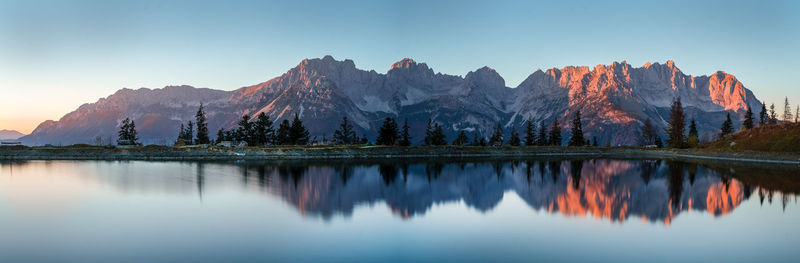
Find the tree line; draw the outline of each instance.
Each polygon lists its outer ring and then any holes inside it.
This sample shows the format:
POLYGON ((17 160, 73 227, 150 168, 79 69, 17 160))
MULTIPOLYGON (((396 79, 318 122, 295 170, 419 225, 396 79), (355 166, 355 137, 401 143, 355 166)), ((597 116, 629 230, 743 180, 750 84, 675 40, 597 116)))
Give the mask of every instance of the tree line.
MULTIPOLYGON (((352 122, 347 117, 343 117, 339 127, 334 131, 332 141, 323 135, 321 141, 309 137, 309 132, 296 113, 293 120, 284 119, 275 130, 269 116, 262 112, 253 118, 247 114, 243 115, 236 127, 228 130, 222 128, 217 131, 215 143, 219 144, 226 141, 243 142, 250 146, 281 145, 306 145, 319 143, 343 145, 362 144, 371 144, 365 135, 358 136, 352 122)), ((513 125, 507 139, 503 127, 499 122, 487 139, 476 130, 471 131, 472 140, 465 129, 460 130, 454 140, 448 143, 443 126, 429 118, 422 145, 431 146, 453 145, 458 146, 562 146, 562 128, 557 118, 548 124, 544 120, 537 124, 531 119, 525 122, 523 134, 519 133, 513 125)), ((676 98, 670 108, 670 115, 665 132, 667 136, 665 144, 652 120, 648 118, 641 127, 640 140, 641 145, 652 145, 659 147, 685 148, 698 146, 700 142, 696 123, 694 119, 690 120, 687 134, 686 118, 680 98, 676 98)), ((199 145, 212 143, 202 103, 195 115, 195 120, 180 125, 175 145, 199 145)), ((401 127, 395 118, 386 117, 379 129, 375 144, 391 146, 412 146, 412 139, 407 117, 401 127)), ((762 103, 762 108, 757 119, 749 105, 745 114, 745 118, 739 130, 751 129, 756 126, 756 119, 759 126, 773 125, 779 122, 774 103, 767 109, 766 103, 762 103)), ((590 140, 584 136, 581 112, 576 111, 570 125, 570 136, 567 146, 599 146, 596 135, 590 140)), ((134 121, 126 118, 121 123, 117 141, 117 145, 140 145, 134 121)), ((787 97, 784 104, 783 122, 797 122, 800 117, 800 104, 793 113, 787 97)), ((723 138, 736 132, 729 112, 719 131, 719 137, 723 138)))
MULTIPOLYGON (((686 116, 683 109, 680 96, 673 101, 670 110, 670 117, 667 124, 666 133, 667 135, 666 146, 673 148, 690 148, 699 146, 699 140, 696 122, 692 118, 689 124, 689 130, 687 135, 686 130, 686 116)), ((762 102, 762 107, 758 117, 758 126, 778 125, 779 119, 773 102, 767 110, 766 102, 762 102)), ((643 144, 662 146, 662 142, 655 127, 649 118, 642 127, 641 134, 643 144)), ((800 117, 800 105, 797 106, 794 115, 787 96, 784 105, 783 122, 797 122, 800 117)), ((738 130, 740 131, 756 128, 756 120, 752 108, 748 105, 741 125, 738 130)), ((721 139, 726 137, 736 132, 734 125, 729 112, 723 122, 717 135, 721 139)))

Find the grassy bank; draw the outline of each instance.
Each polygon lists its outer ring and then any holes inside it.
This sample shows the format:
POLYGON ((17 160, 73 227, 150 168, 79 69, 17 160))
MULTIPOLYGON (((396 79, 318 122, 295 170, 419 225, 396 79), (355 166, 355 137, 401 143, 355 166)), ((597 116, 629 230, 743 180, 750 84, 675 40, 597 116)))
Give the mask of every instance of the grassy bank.
POLYGON ((412 147, 361 146, 323 146, 305 147, 293 146, 232 148, 222 147, 196 147, 145 146, 126 148, 82 145, 59 147, 28 147, 22 146, 0 147, 0 160, 250 160, 273 159, 354 159, 397 158, 487 158, 501 157, 584 158, 649 159, 699 159, 713 161, 737 161, 794 164, 800 164, 800 154, 753 152, 741 152, 726 150, 699 149, 692 150, 647 149, 635 147, 462 147, 451 146, 431 147, 418 146, 412 147))
POLYGON ((800 155, 800 123, 782 123, 784 124, 756 127, 752 129, 741 131, 703 146, 701 150, 711 152, 717 152, 724 151, 771 153, 779 153, 796 155, 800 155))

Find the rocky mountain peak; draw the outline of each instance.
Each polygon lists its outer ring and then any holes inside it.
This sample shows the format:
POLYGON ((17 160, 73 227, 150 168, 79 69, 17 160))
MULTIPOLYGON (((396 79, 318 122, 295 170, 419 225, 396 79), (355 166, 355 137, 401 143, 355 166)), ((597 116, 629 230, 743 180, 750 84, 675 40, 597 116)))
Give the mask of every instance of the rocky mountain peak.
POLYGON ((469 82, 479 83, 481 87, 482 86, 490 88, 494 88, 505 87, 505 82, 503 78, 493 69, 487 66, 485 66, 480 68, 475 71, 470 72, 466 75, 465 80, 469 82))
POLYGON ((413 59, 409 58, 403 58, 403 59, 391 65, 390 70, 401 68, 399 69, 408 69, 414 67, 416 67, 417 64, 413 59))

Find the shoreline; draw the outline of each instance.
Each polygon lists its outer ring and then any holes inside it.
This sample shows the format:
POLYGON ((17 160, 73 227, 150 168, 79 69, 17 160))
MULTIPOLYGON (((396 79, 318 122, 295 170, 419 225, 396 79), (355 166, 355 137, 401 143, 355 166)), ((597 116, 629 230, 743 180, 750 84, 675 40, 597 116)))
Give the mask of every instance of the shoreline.
POLYGON ((627 147, 490 147, 456 147, 452 146, 432 147, 415 146, 411 147, 361 146, 264 147, 227 148, 223 147, 191 147, 152 146, 130 147, 68 146, 66 147, 0 147, 0 161, 29 160, 133 160, 156 161, 195 161, 212 160, 216 161, 255 160, 335 160, 348 159, 441 158, 549 158, 557 157, 617 159, 680 159, 684 160, 699 159, 708 161, 737 162, 789 165, 800 165, 800 156, 757 152, 727 152, 705 151, 701 149, 650 149, 627 147))

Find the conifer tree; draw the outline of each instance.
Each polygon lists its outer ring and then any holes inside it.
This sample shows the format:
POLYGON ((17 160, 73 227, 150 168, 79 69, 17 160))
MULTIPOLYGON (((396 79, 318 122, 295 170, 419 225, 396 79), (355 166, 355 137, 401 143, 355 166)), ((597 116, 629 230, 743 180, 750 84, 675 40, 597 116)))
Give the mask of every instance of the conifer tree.
POLYGON ((179 132, 176 140, 174 144, 174 145, 178 146, 181 145, 185 145, 185 138, 186 134, 185 127, 183 123, 181 123, 179 128, 179 132))
POLYGON ((793 118, 793 117, 790 104, 789 105, 788 97, 785 97, 784 111, 783 116, 784 122, 791 122, 793 118))
POLYGON ((759 125, 762 126, 767 125, 769 121, 768 110, 767 112, 766 103, 764 102, 762 102, 762 108, 760 113, 759 114, 760 120, 759 125))
POLYGON ((687 141, 688 147, 697 147, 699 143, 699 134, 697 129, 695 120, 693 118, 690 123, 689 134, 688 133, 687 141))
POLYGON ((550 137, 549 141, 551 145, 560 146, 562 145, 562 143, 561 128, 557 118, 556 118, 553 123, 550 130, 550 137))
POLYGON ((217 133, 216 138, 216 143, 219 144, 223 141, 226 141, 225 134, 225 132, 223 128, 220 128, 217 133))
POLYGON ((394 145, 398 143, 399 133, 398 127, 395 119, 390 117, 386 117, 382 125, 379 129, 379 133, 376 139, 376 144, 381 145, 385 145, 389 146, 394 145))
POLYGON ((299 118, 297 113, 295 113, 293 121, 292 121, 289 133, 289 143, 295 145, 307 145, 309 141, 309 132, 304 126, 302 122, 299 118))
POLYGON ((489 145, 492 146, 500 146, 504 143, 503 132, 502 127, 500 123, 498 123, 491 137, 490 136, 489 145))
POLYGON ((275 144, 278 145, 287 145, 292 144, 291 133, 291 125, 289 120, 288 119, 284 119, 279 126, 276 132, 275 139, 275 144))
POLYGON ((426 145, 432 145, 433 143, 432 144, 434 133, 434 129, 431 118, 430 117, 427 123, 425 132, 424 143, 426 145))
POLYGON ((473 134, 473 139, 471 145, 474 146, 481 146, 480 140, 479 137, 477 129, 473 134))
POLYGON ((526 122, 525 137, 525 141, 524 139, 525 146, 532 146, 536 144, 536 129, 535 125, 532 121, 532 119, 526 122))
POLYGON ((410 128, 408 124, 408 120, 409 119, 405 118, 402 130, 400 142, 400 146, 410 146, 411 144, 411 138, 410 131, 409 133, 410 128))
POLYGON ((596 136, 593 136, 592 141, 592 146, 594 147, 598 147, 598 141, 596 136))
POLYGON ((194 125, 192 121, 188 121, 187 126, 185 132, 186 132, 184 136, 184 143, 187 145, 194 145, 193 136, 194 138, 194 125))
POLYGON ((658 134, 657 130, 650 119, 648 118, 644 123, 641 129, 641 144, 644 145, 653 145, 655 142, 656 138, 658 134))
POLYGON ((352 137, 350 140, 351 142, 351 144, 360 144, 361 142, 361 136, 360 138, 355 130, 353 130, 352 137))
POLYGON ((252 134, 254 145, 258 145, 262 146, 273 142, 274 133, 273 124, 268 115, 262 112, 257 115, 255 120, 252 126, 253 136, 252 134))
POLYGON ((754 126, 754 122, 752 109, 749 105, 745 114, 745 119, 743 123, 743 127, 747 129, 752 129, 754 126))
POLYGON ((685 118, 680 97, 677 97, 673 102, 671 108, 670 114, 670 118, 668 123, 667 134, 669 137, 667 140, 667 145, 672 148, 684 148, 685 142, 685 118))
POLYGON ((519 134, 516 129, 516 127, 512 126, 512 129, 508 143, 512 146, 520 146, 521 142, 519 135, 519 134))
POLYGON ((583 146, 585 142, 583 134, 582 127, 581 115, 580 111, 577 111, 574 118, 572 122, 571 133, 571 137, 568 143, 569 146, 583 146))
POLYGON ((433 129, 431 141, 431 144, 436 146, 447 145, 446 137, 443 131, 443 128, 437 123, 435 123, 433 129))
POLYGON ((362 135, 361 139, 360 140, 360 144, 364 144, 365 145, 369 144, 369 141, 366 135, 362 135))
POLYGON ((248 143, 248 145, 253 145, 252 136, 253 132, 252 131, 252 122, 250 122, 251 117, 247 114, 244 114, 238 123, 239 127, 236 130, 236 136, 235 141, 243 141, 248 143))
POLYGON ((775 105, 773 104, 775 103, 771 104, 770 109, 769 123, 770 125, 774 125, 777 124, 777 115, 775 109, 775 105))
POLYGON ((452 145, 457 146, 461 146, 467 144, 468 140, 469 140, 464 130, 461 130, 457 136, 457 137, 452 143, 452 145))
POLYGON ((120 129, 119 129, 118 133, 118 137, 117 144, 120 145, 129 145, 129 143, 127 140, 129 136, 128 133, 130 122, 129 118, 125 118, 121 123, 120 129))
POLYGON ((349 122, 346 116, 342 120, 341 125, 340 123, 339 129, 336 130, 333 135, 333 139, 336 144, 352 144, 356 143, 351 139, 355 137, 355 133, 353 125, 349 122))
POLYGON ((544 121, 543 120, 540 124, 540 127, 539 132, 537 138, 537 145, 542 146, 548 145, 549 144, 547 136, 547 129, 544 121))
POLYGON ((138 139, 138 133, 135 126, 135 123, 132 119, 128 128, 127 135, 128 133, 128 139, 131 143, 131 145, 139 145, 138 139))
POLYGON ((730 117, 730 113, 728 113, 727 116, 726 121, 724 121, 722 126, 721 128, 721 132, 720 137, 723 138, 728 135, 733 133, 733 125, 732 121, 730 117))
POLYGON ((138 145, 138 133, 135 127, 135 122, 126 117, 121 123, 120 129, 118 132, 118 136, 117 145, 138 145))
POLYGON ((793 122, 797 123, 800 118, 800 105, 796 106, 796 111, 794 117, 795 115, 795 121, 793 122))
POLYGON ((196 114, 197 136, 195 142, 197 144, 209 144, 210 142, 209 133, 205 114, 203 110, 203 104, 201 104, 196 114))

